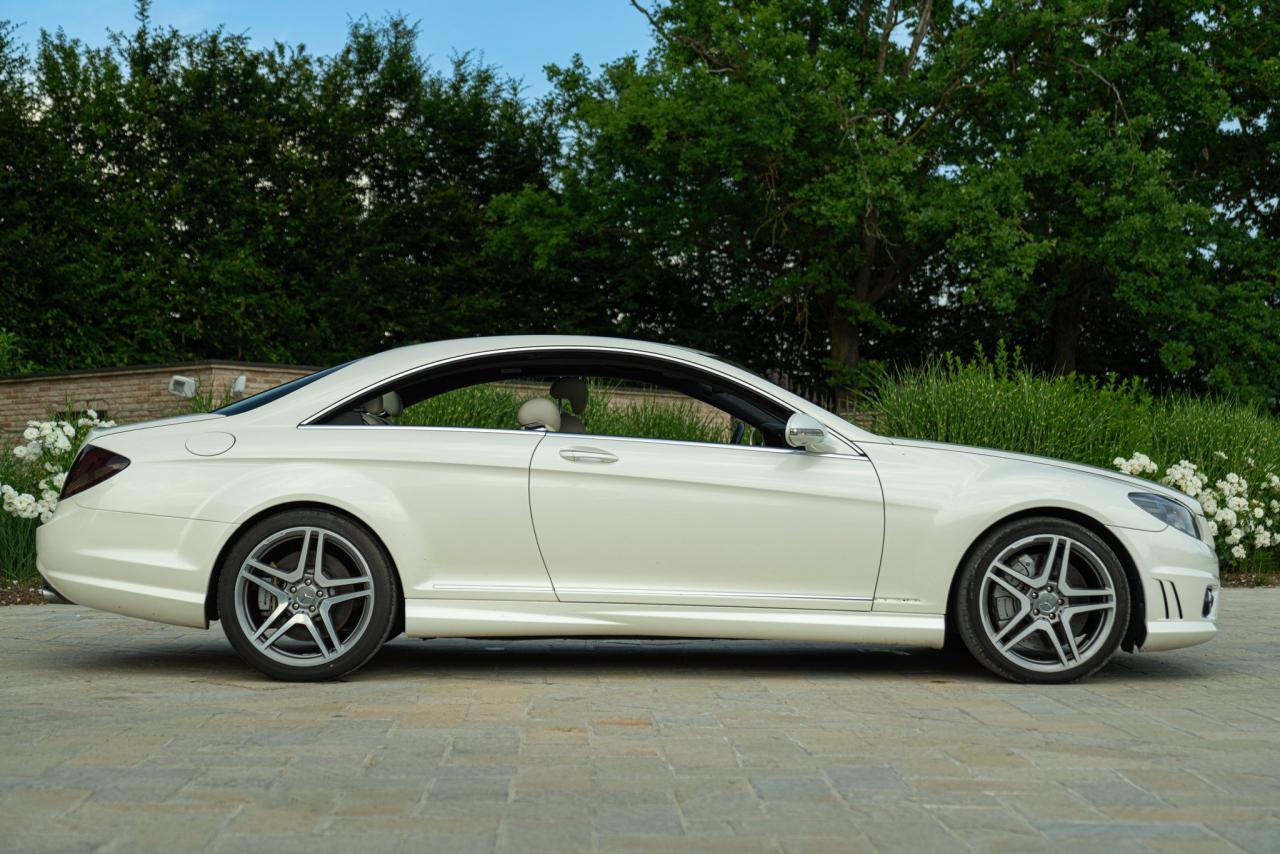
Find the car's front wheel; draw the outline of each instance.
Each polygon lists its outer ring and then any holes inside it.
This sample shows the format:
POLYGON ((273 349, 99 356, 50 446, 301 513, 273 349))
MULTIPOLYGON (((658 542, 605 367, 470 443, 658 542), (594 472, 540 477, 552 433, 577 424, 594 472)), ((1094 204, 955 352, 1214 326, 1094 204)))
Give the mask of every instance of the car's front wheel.
POLYGON ((380 649, 391 631, 399 596, 389 559, 380 544, 361 526, 340 514, 319 510, 291 510, 266 518, 247 530, 229 552, 221 568, 218 592, 219 613, 226 635, 240 657, 270 677, 293 681, 316 681, 339 678, 361 667, 380 649))
POLYGON ((1031 518, 1010 523, 992 532, 977 546, 962 569, 954 607, 959 635, 977 660, 999 676, 1018 682, 1060 683, 1082 678, 1100 669, 1116 651, 1129 623, 1130 597, 1123 566, 1109 545, 1085 526, 1056 518, 1031 518))

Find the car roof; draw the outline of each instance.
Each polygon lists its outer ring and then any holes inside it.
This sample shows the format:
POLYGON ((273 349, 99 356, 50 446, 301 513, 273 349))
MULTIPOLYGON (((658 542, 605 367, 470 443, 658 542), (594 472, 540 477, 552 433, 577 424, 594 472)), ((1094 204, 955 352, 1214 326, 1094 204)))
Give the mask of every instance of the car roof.
MULTIPOLYGON (((397 376, 458 358, 530 349, 601 349, 663 357, 714 371, 771 395, 790 408, 830 421, 834 416, 820 407, 760 377, 706 353, 686 347, 631 339, 599 336, 551 335, 506 335, 443 340, 414 344, 375 353, 349 363, 292 393, 243 414, 271 421, 300 423, 341 400, 360 394, 397 376)), ((830 425, 851 439, 877 439, 874 435, 836 417, 837 424, 830 425)))

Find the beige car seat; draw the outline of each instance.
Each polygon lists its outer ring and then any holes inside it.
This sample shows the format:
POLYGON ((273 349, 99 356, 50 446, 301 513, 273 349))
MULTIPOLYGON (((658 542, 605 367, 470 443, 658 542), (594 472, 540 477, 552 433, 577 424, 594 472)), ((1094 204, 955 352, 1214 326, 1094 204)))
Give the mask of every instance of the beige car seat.
POLYGON ((571 433, 587 433, 581 414, 585 412, 589 395, 589 385, 580 379, 571 377, 562 377, 553 382, 550 387, 550 394, 557 402, 568 401, 570 413, 562 413, 560 431, 571 433))
POLYGON ((364 423, 370 425, 391 425, 391 419, 400 415, 403 411, 403 405, 400 395, 395 391, 391 391, 382 395, 374 397, 361 403, 358 407, 364 423))
POLYGON ((517 420, 524 429, 543 429, 549 432, 557 432, 561 429, 563 417, 559 405, 550 399, 540 397, 525 401, 520 407, 517 414, 517 420))

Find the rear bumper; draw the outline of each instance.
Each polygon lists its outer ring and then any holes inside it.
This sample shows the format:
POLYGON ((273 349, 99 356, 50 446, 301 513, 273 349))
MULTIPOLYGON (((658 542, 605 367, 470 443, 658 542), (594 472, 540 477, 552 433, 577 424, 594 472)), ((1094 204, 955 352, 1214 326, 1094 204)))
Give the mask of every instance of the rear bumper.
POLYGON ((1169 527, 1155 533, 1122 528, 1110 528, 1134 558, 1142 580, 1145 630, 1136 647, 1143 652, 1170 650, 1203 643, 1216 636, 1220 593, 1219 568, 1216 554, 1209 545, 1169 527))
POLYGON ((84 606, 160 622, 193 627, 207 628, 205 602, 213 563, 234 526, 223 523, 85 508, 71 500, 61 503, 54 518, 37 529, 37 569, 60 597, 84 606))

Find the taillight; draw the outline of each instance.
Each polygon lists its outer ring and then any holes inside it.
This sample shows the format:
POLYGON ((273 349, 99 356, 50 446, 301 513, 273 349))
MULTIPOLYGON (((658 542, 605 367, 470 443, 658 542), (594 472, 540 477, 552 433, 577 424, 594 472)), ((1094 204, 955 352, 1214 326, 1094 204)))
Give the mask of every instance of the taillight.
POLYGON ((108 479, 126 468, 131 463, 126 457, 89 444, 79 453, 66 477, 59 500, 65 499, 90 488, 108 479))

